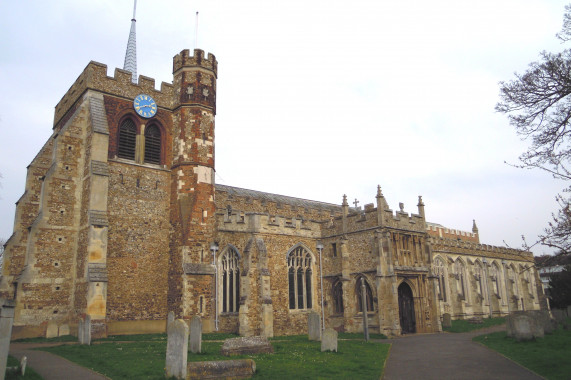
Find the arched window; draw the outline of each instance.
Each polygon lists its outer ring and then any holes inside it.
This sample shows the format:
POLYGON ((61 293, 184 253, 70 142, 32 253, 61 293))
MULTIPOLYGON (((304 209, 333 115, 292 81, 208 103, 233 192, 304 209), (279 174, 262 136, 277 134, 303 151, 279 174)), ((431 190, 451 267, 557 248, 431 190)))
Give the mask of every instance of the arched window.
POLYGON ((312 261, 310 253, 305 249, 300 246, 290 252, 287 258, 288 264, 289 298, 289 309, 308 309, 312 308, 312 261))
POLYGON ((437 284, 438 298, 443 301, 447 302, 446 290, 447 288, 445 270, 445 265, 443 261, 440 257, 437 257, 434 262, 434 275, 438 278, 437 284))
POLYGON ((130 119, 126 119, 121 125, 119 131, 119 136, 118 157, 131 160, 135 160, 136 142, 137 129, 135 123, 130 119))
POLYGON ((455 263, 455 275, 457 282, 457 292, 461 299, 465 300, 466 298, 466 287, 465 268, 463 262, 459 259, 457 259, 455 263))
POLYGON ((221 279, 220 290, 222 293, 221 302, 222 300, 222 312, 238 312, 239 308, 240 292, 240 283, 239 256, 237 251, 230 246, 222 255, 220 259, 221 267, 221 279))
POLYGON ((332 295, 334 307, 334 313, 339 314, 344 313, 343 296, 342 282, 338 280, 333 286, 332 291, 332 295))
MULTIPOLYGON (((357 308, 357 312, 363 312, 362 293, 362 279, 365 277, 358 277, 356 282, 356 286, 357 308)), ((367 312, 374 310, 373 301, 372 291, 370 286, 366 278, 364 282, 365 283, 366 299, 367 312)))
POLYGON ((160 164, 161 158, 161 133, 159 127, 155 125, 151 125, 146 128, 145 133, 145 144, 144 163, 160 164))
POLYGON ((492 282, 493 291, 495 295, 499 298, 501 298, 499 280, 500 282, 499 275, 500 271, 495 262, 490 268, 490 275, 492 282))
POLYGON ((488 302, 488 291, 487 279, 485 273, 484 264, 478 260, 475 263, 474 271, 474 275, 476 283, 476 287, 477 291, 480 296, 480 301, 484 301, 488 302))

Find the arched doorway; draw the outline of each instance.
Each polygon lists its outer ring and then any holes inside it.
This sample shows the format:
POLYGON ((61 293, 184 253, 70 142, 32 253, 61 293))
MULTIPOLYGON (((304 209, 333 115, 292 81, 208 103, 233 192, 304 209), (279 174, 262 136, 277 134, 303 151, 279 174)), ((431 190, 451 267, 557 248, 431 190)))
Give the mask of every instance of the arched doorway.
POLYGON ((398 288, 399 315, 401 328, 403 334, 412 333, 416 333, 416 326, 414 308, 414 303, 413 294, 411 289, 409 285, 404 281, 398 288))

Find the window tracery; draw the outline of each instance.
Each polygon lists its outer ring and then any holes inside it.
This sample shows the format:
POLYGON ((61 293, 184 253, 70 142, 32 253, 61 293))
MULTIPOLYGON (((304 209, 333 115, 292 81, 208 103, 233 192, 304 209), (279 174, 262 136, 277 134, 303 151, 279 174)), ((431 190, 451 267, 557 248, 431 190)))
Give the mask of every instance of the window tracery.
POLYGON ((310 253, 305 249, 301 245, 290 252, 287 257, 288 265, 289 299, 289 309, 312 309, 312 259, 310 253))
POLYGON ((240 288, 240 283, 239 254, 234 248, 229 247, 223 254, 220 259, 221 270, 221 278, 220 291, 222 294, 221 300, 222 304, 222 313, 231 312, 239 312, 240 288))

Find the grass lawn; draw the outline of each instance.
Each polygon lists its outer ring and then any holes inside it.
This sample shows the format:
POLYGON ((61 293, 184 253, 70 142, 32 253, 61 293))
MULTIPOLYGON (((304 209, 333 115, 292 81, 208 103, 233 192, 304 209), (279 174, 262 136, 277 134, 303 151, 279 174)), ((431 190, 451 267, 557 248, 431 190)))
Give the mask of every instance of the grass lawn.
POLYGON ((546 334, 544 338, 537 339, 532 341, 522 342, 517 342, 515 339, 507 337, 505 332, 498 332, 475 337, 473 340, 481 343, 548 379, 571 379, 571 331, 560 328, 552 334, 546 334))
MULTIPOLYGON (((236 356, 231 358, 252 358, 256 363, 257 372, 254 378, 263 379, 320 379, 345 379, 349 378, 368 379, 376 379, 380 378, 389 348, 389 344, 369 343, 358 340, 339 340, 338 345, 339 353, 320 351, 320 342, 308 341, 307 335, 292 337, 277 337, 272 340, 275 354, 267 354, 236 356)), ((110 340, 90 346, 66 345, 41 349, 48 351, 103 374, 113 379, 164 379, 164 373, 166 346, 166 336, 162 334, 153 334, 144 339, 125 336, 117 337, 117 341, 110 340), (130 342, 125 342, 128 338, 132 338, 130 342)), ((230 359, 219 354, 222 345, 221 334, 204 334, 202 346, 203 354, 188 354, 188 361, 227 360, 230 359)))
MULTIPOLYGON (((7 373, 4 380, 42 380, 42 377, 38 374, 32 369, 28 365, 25 371, 25 375, 23 376, 20 374, 7 373)), ((19 361, 15 358, 11 356, 8 356, 7 367, 15 367, 19 366, 19 361)))
POLYGON ((505 317, 497 318, 484 318, 482 324, 475 324, 471 323, 467 320, 451 320, 451 328, 444 328, 443 330, 448 332, 457 333, 461 333, 468 332, 497 325, 505 324, 505 317))

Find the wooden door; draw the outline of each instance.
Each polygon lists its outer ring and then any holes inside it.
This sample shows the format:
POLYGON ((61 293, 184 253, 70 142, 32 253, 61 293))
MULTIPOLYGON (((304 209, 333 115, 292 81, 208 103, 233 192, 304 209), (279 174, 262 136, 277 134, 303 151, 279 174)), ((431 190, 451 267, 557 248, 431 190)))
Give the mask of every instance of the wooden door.
POLYGON ((407 283, 403 282, 398 288, 399 315, 401 328, 403 334, 412 333, 416 333, 416 326, 414 308, 414 301, 412 291, 410 287, 407 283))

